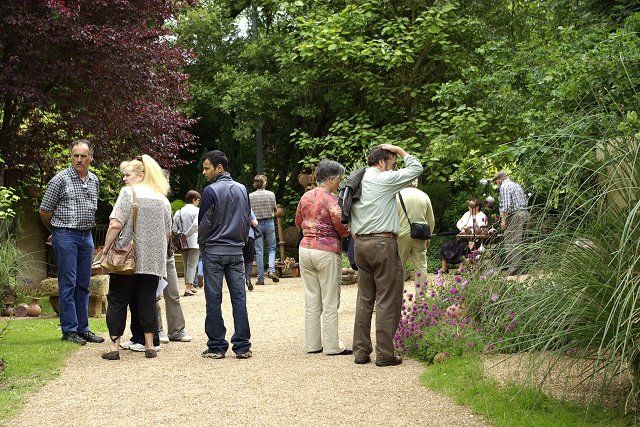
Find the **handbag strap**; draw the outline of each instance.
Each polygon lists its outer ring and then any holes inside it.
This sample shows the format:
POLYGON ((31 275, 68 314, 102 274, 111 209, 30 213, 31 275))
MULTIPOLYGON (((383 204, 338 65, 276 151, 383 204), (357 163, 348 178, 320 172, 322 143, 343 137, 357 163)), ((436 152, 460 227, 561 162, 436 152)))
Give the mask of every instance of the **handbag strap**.
POLYGON ((398 194, 402 208, 407 218, 409 223, 411 224, 411 221, 408 215, 403 199, 401 193, 398 193, 398 194))
POLYGON ((132 239, 134 243, 135 241, 136 227, 138 215, 138 211, 139 207, 138 200, 136 193, 133 187, 132 186, 133 204, 133 222, 132 226, 133 230, 133 237, 132 239))
POLYGON ((184 234, 184 229, 183 225, 182 214, 181 213, 182 209, 181 207, 178 211, 179 227, 179 234, 184 234))

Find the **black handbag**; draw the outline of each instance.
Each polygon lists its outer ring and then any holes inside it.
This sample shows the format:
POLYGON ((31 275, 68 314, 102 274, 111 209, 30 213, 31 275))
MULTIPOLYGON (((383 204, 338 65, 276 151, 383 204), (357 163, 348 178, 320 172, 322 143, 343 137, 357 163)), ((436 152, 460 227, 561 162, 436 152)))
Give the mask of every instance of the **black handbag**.
POLYGON ((430 230, 430 225, 427 223, 413 223, 408 216, 406 208, 402 197, 400 193, 398 194, 402 208, 410 224, 410 234, 411 238, 419 240, 430 240, 431 233, 430 230))

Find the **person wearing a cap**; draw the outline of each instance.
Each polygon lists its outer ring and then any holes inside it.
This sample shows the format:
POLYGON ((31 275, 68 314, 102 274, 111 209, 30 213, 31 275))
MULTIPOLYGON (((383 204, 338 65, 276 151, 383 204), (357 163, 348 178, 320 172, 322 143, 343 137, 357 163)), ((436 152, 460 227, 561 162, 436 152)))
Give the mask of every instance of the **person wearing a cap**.
POLYGON ((527 210, 527 198, 521 186, 510 180, 508 175, 505 171, 500 171, 494 176, 492 180, 499 188, 499 208, 501 220, 501 228, 505 229, 504 238, 504 243, 506 251, 505 265, 510 275, 518 274, 521 266, 519 265, 522 258, 522 251, 521 247, 523 239, 523 233, 526 222, 530 216, 527 210))

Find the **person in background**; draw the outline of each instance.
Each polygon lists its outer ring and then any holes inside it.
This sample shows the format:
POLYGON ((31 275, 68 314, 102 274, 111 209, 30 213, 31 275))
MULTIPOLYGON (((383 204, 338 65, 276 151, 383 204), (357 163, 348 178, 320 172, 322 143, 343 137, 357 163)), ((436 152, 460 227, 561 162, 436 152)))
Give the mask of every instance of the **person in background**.
POLYGON ((156 293, 160 277, 167 277, 166 265, 167 261, 166 250, 171 233, 171 206, 165 195, 169 192, 169 185, 159 165, 147 154, 130 161, 125 161, 121 165, 125 186, 120 192, 111 214, 102 255, 104 257, 113 244, 120 249, 135 240, 136 272, 131 275, 110 274, 109 292, 107 296, 108 304, 106 319, 111 341, 110 350, 102 355, 102 359, 119 360, 120 340, 125 328, 128 304, 135 294, 135 310, 132 309, 132 317, 137 316, 144 335, 145 347, 145 357, 154 358, 158 355, 154 347, 154 336, 157 332, 156 293), (138 209, 134 232, 134 207, 137 203, 138 209))
POLYGON ((185 235, 187 242, 187 248, 181 251, 183 259, 185 284, 185 291, 183 297, 195 295, 197 291, 194 286, 194 282, 192 278, 196 277, 196 273, 199 259, 200 251, 198 245, 198 222, 199 206, 201 198, 197 191, 191 190, 185 195, 186 205, 174 214, 172 230, 174 234, 180 233, 185 235))
POLYGON ((243 249, 244 268, 245 280, 246 285, 249 291, 253 291, 254 287, 251 281, 253 262, 255 258, 255 230, 257 230, 258 222, 253 211, 251 211, 250 218, 250 225, 248 239, 243 249))
POLYGON ((300 269, 305 295, 305 347, 307 353, 318 353, 323 352, 328 355, 351 355, 353 351, 345 347, 338 335, 338 309, 340 302, 341 272, 341 238, 349 235, 349 230, 340 222, 341 210, 337 198, 333 193, 336 192, 346 169, 339 163, 329 160, 323 160, 317 165, 316 172, 317 187, 305 193, 297 206, 295 224, 303 229, 303 236, 299 248, 300 269))
POLYGON ((60 324, 62 331, 62 340, 85 346, 86 342, 96 343, 104 342, 104 338, 98 336, 89 330, 88 317, 89 289, 94 247, 91 230, 95 225, 95 219, 99 190, 99 181, 96 175, 88 170, 93 158, 93 149, 88 139, 75 140, 71 145, 71 166, 58 173, 48 184, 38 212, 44 224, 52 233, 50 238, 56 258, 58 278, 60 317, 60 324))
POLYGON ((515 275, 519 274, 522 267, 520 264, 523 256, 522 249, 522 245, 524 229, 529 218, 529 214, 527 210, 528 200, 521 186, 510 180, 507 172, 501 171, 494 176, 492 180, 499 188, 499 208, 501 220, 501 228, 505 230, 504 235, 504 243, 506 254, 504 263, 509 275, 515 275))
POLYGON ((428 223, 433 234, 435 223, 434 214, 430 199, 427 194, 417 188, 418 180, 410 182, 410 186, 403 188, 398 194, 396 203, 397 213, 400 223, 400 231, 397 241, 400 258, 403 269, 410 255, 416 276, 415 280, 416 284, 426 281, 428 269, 427 266, 427 251, 429 246, 430 240, 413 239, 410 233, 410 223, 428 223), (400 201, 401 196, 407 212, 403 211, 400 201))
MULTIPOLYGON (((435 273, 449 273, 448 264, 457 264, 461 262, 464 257, 473 249, 475 249, 476 242, 470 241, 470 239, 462 237, 456 237, 455 239, 445 242, 441 248, 441 253, 442 267, 435 273)), ((481 211, 482 203, 480 199, 475 198, 467 201, 468 210, 458 221, 456 226, 460 232, 465 232, 468 234, 473 234, 477 227, 486 227, 488 224, 488 219, 485 214, 481 211)))
POLYGON ((267 177, 263 175, 255 175, 253 185, 256 190, 249 195, 251 207, 258 221, 258 230, 261 234, 255 240, 256 257, 258 277, 257 278, 257 285, 264 285, 264 245, 266 241, 268 251, 268 269, 267 276, 274 282, 278 282, 279 279, 275 271, 276 239, 275 234, 274 214, 277 208, 276 199, 274 193, 265 189, 267 184, 267 177))

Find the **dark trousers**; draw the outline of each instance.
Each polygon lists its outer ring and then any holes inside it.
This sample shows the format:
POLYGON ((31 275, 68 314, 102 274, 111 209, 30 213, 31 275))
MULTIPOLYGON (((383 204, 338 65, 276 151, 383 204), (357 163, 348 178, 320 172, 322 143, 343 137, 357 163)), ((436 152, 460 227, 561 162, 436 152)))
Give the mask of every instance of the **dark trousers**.
POLYGON ((374 305, 376 313, 376 359, 380 362, 391 361, 394 357, 393 339, 399 323, 402 304, 403 280, 403 269, 400 259, 396 239, 388 237, 355 237, 355 260, 359 268, 358 273, 358 290, 353 341, 353 351, 356 359, 364 359, 372 353, 371 330, 371 322, 374 305))
MULTIPOLYGON (((126 276, 122 275, 110 274, 109 292, 107 296, 108 304, 106 320, 110 335, 114 337, 123 336, 127 315, 127 307, 131 304, 132 319, 138 319, 137 323, 141 329, 142 333, 157 332, 156 299, 156 293, 159 277, 146 274, 137 274, 126 276)), ((132 320, 132 331, 134 323, 132 320)))

